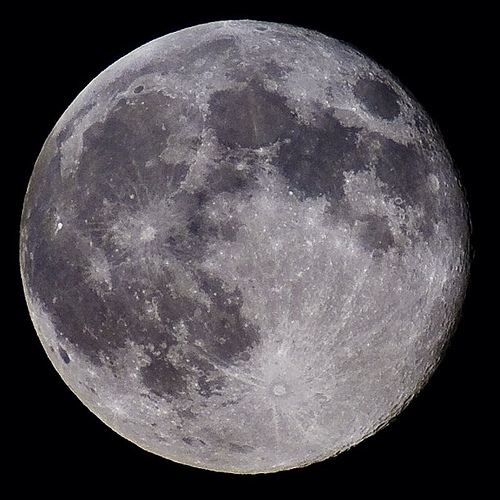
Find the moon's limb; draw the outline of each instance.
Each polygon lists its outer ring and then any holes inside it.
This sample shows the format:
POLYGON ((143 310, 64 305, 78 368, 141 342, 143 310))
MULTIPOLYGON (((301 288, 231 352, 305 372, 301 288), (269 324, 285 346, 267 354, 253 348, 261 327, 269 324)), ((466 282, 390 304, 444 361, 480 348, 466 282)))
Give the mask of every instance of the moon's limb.
POLYGON ((243 473, 267 472, 300 466, 337 454, 377 431, 397 415, 422 387, 438 363, 456 323, 468 276, 468 218, 465 200, 453 165, 438 133, 427 115, 393 76, 351 47, 317 33, 279 24, 245 21, 227 21, 198 26, 162 37, 125 56, 91 82, 64 113, 47 140, 35 166, 26 197, 21 228, 21 268, 29 311, 46 352, 67 384, 91 410, 116 431, 142 447, 172 460, 214 470, 243 473))

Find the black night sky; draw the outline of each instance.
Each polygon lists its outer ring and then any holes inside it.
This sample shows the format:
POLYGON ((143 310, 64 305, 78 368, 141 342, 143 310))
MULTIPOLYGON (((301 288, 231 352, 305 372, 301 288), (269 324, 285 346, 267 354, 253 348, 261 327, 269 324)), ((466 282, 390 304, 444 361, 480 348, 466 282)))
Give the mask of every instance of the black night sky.
POLYGON ((32 483, 40 494, 58 490, 66 496, 82 489, 97 495, 106 489, 115 496, 139 489, 143 494, 178 495, 177 486, 193 493, 227 491, 233 496, 242 492, 293 491, 301 486, 310 494, 325 492, 333 498, 338 493, 355 498, 380 494, 388 497, 431 492, 435 496, 470 488, 474 498, 483 498, 482 489, 493 482, 493 470, 488 454, 495 456, 493 406, 496 392, 491 371, 492 337, 497 327, 487 316, 491 294, 498 296, 497 287, 486 288, 486 225, 491 226, 490 198, 482 191, 492 183, 491 173, 499 162, 488 148, 483 124, 493 110, 483 103, 493 101, 479 81, 490 78, 481 59, 488 29, 481 29, 492 13, 456 7, 446 14, 415 4, 407 4, 392 13, 388 7, 365 10, 362 6, 324 11, 316 5, 285 4, 283 11, 255 5, 251 8, 193 7, 150 7, 146 4, 123 3, 102 13, 83 3, 60 10, 54 7, 14 8, 3 22, 13 29, 4 43, 7 71, 3 72, 3 103, 9 115, 3 142, 9 181, 13 172, 15 188, 4 182, 9 199, 6 211, 9 225, 6 306, 3 335, 8 339, 2 350, 5 358, 3 413, 8 419, 3 427, 9 478, 18 477, 16 488, 32 483), (33 165, 47 135, 66 108, 87 83, 118 58, 154 38, 195 24, 226 19, 255 19, 288 23, 316 30, 352 44, 397 76, 436 121, 458 168, 471 206, 474 254, 471 281, 459 328, 441 365, 424 390, 390 426, 340 456, 305 468, 267 475, 241 476, 198 470, 151 455, 114 433, 83 406, 60 379, 42 350, 25 306, 18 265, 18 230, 23 198, 33 165))

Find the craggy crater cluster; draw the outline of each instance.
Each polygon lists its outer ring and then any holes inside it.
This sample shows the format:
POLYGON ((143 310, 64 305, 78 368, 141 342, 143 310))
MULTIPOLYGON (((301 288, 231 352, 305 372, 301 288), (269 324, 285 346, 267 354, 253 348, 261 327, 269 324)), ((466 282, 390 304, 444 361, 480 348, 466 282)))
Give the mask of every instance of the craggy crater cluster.
POLYGON ((466 282, 468 233, 465 206, 456 175, 438 135, 421 109, 389 74, 352 48, 316 33, 281 25, 244 21, 202 25, 155 40, 115 63, 82 92, 57 124, 40 154, 27 194, 22 224, 21 263, 28 304, 41 340, 61 376, 90 409, 121 434, 153 452, 184 463, 231 472, 263 472, 298 466, 338 453, 376 431, 403 408, 433 371, 455 322, 466 282))

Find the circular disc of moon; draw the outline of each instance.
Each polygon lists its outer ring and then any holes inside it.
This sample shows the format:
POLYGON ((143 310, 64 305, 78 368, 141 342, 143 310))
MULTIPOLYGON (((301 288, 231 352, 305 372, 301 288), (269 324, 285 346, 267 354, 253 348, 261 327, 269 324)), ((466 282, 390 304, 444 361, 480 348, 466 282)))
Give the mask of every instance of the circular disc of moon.
POLYGON ((87 407, 115 431, 150 452, 194 467, 237 473, 271 472, 310 464, 338 454, 376 432, 400 412, 425 384, 437 365, 455 327, 468 280, 468 210, 457 175, 441 137, 425 112, 393 76, 353 47, 318 33, 287 25, 249 21, 225 21, 196 26, 157 39, 124 56, 94 79, 65 111, 44 144, 30 180, 22 215, 20 253, 22 277, 29 311, 45 351, 62 378, 87 407))

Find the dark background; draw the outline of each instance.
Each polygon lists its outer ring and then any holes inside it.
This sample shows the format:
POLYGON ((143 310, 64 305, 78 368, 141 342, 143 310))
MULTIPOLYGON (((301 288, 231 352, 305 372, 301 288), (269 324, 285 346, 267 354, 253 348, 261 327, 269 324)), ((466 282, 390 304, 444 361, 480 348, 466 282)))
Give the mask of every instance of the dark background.
POLYGON ((4 19, 4 28, 13 30, 4 43, 3 116, 8 136, 3 145, 8 162, 4 164, 8 230, 7 307, 4 311, 4 370, 3 429, 10 476, 21 489, 34 482, 39 493, 57 491, 63 496, 75 491, 113 491, 116 496, 140 487, 144 494, 178 494, 171 488, 181 487, 188 497, 197 492, 238 495, 246 492, 293 491, 303 485, 308 495, 324 491, 328 494, 347 493, 355 499, 378 493, 390 498, 420 492, 438 494, 470 490, 477 499, 494 478, 495 437, 494 403, 499 390, 494 384, 490 357, 498 326, 487 320, 488 303, 499 291, 485 288, 487 276, 494 279, 486 265, 486 224, 493 235, 493 198, 487 194, 498 159, 488 152, 487 125, 491 108, 491 61, 483 54, 487 47, 488 21, 493 14, 476 6, 445 12, 428 7, 404 4, 397 9, 356 6, 349 8, 326 4, 288 5, 281 11, 267 7, 235 8, 189 5, 179 7, 166 3, 154 8, 146 3, 121 3, 106 11, 83 3, 57 8, 15 6, 4 19), (56 121, 84 86, 115 60, 152 39, 188 26, 224 19, 254 19, 283 22, 317 30, 351 44, 394 73, 424 107, 439 126, 467 191, 473 222, 474 262, 462 321, 440 367, 418 398, 388 427, 340 456, 305 468, 268 475, 240 476, 193 469, 149 454, 111 431, 83 406, 60 379, 42 350, 26 308, 18 269, 18 230, 23 198, 36 157, 56 121))

